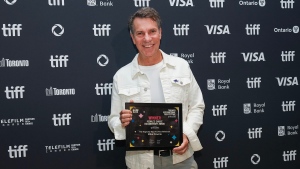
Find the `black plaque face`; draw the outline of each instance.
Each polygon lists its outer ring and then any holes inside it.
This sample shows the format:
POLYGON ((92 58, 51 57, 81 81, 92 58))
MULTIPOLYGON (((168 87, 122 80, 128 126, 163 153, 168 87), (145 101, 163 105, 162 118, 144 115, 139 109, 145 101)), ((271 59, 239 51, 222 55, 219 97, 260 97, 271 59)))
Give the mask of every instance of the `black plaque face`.
POLYGON ((182 130, 182 104, 180 103, 125 103, 125 108, 132 111, 132 120, 128 126, 126 126, 126 150, 145 150, 164 149, 162 150, 172 149, 181 145, 183 137, 182 130))

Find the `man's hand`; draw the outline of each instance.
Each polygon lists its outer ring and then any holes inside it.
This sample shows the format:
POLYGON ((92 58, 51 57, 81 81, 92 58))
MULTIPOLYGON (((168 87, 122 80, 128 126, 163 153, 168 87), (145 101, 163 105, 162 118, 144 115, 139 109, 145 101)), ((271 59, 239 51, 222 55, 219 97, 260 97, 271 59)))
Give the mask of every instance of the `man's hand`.
POLYGON ((184 133, 183 135, 183 140, 182 144, 178 147, 176 147, 173 149, 173 153, 176 153, 181 155, 185 153, 187 151, 188 147, 189 140, 188 139, 186 135, 184 133))
MULTIPOLYGON (((122 126, 122 127, 126 127, 130 122, 132 119, 132 112, 129 110, 125 109, 121 111, 120 114, 120 119, 122 126)), ((133 103, 133 100, 130 100, 131 103, 133 103)))

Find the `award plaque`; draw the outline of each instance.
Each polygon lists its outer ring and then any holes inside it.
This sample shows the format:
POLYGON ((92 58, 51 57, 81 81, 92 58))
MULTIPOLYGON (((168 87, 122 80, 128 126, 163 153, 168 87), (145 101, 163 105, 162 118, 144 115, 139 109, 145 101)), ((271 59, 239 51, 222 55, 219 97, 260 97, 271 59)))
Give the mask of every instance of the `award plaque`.
POLYGON ((132 111, 132 119, 130 123, 126 128, 126 150, 152 150, 159 149, 168 150, 181 145, 183 137, 182 130, 182 103, 125 103, 125 108, 132 111))

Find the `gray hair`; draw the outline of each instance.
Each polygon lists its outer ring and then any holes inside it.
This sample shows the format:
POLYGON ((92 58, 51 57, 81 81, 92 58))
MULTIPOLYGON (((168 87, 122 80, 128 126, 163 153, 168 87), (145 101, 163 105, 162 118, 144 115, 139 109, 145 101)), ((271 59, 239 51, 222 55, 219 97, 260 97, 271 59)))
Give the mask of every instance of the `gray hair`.
POLYGON ((133 33, 134 31, 133 26, 133 22, 135 18, 151 18, 154 22, 155 20, 159 29, 161 28, 161 22, 162 24, 161 19, 159 13, 153 8, 149 7, 145 7, 143 8, 142 8, 135 12, 129 19, 128 26, 130 30, 130 33, 133 33))

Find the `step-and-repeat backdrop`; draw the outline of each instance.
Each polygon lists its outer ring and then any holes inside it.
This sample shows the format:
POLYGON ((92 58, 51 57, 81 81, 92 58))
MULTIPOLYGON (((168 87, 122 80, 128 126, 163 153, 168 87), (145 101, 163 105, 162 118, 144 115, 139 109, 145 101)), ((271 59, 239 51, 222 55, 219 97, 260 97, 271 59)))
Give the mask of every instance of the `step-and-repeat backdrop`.
POLYGON ((125 153, 124 142, 115 140, 107 125, 107 119, 110 112, 110 100, 113 76, 118 69, 131 61, 137 52, 130 38, 127 23, 129 16, 141 7, 150 6, 160 12, 163 22, 161 48, 164 52, 187 60, 202 90, 206 105, 204 123, 198 134, 205 149, 195 153, 195 158, 200 168, 207 169, 221 168, 236 169, 300 169, 300 143, 299 134, 300 114, 299 109, 300 47, 299 29, 300 23, 300 1, 296 0, 75 0, 1 0, 0 5, 0 126, 0 169, 7 169, 113 169, 126 168, 124 159, 125 153))

